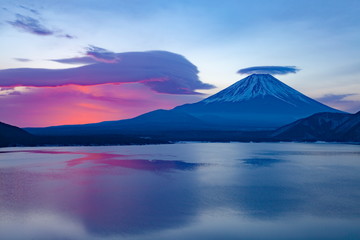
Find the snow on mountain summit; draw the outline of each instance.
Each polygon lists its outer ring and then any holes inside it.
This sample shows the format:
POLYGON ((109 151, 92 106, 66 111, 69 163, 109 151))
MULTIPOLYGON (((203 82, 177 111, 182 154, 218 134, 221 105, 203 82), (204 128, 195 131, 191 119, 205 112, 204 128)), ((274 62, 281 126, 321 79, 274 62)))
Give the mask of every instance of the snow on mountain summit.
POLYGON ((174 108, 174 111, 181 111, 189 114, 205 122, 213 124, 218 126, 222 129, 228 128, 237 129, 265 129, 276 128, 302 118, 307 117, 315 113, 324 112, 342 112, 334 109, 308 97, 294 89, 288 86, 269 74, 253 74, 239 81, 225 89, 197 103, 187 104, 174 108))
POLYGON ((227 88, 207 98, 202 101, 203 103, 226 102, 239 102, 249 100, 254 98, 267 96, 271 96, 288 103, 293 104, 298 101, 308 102, 312 100, 299 92, 283 83, 271 75, 269 74, 253 74, 239 81, 227 88))

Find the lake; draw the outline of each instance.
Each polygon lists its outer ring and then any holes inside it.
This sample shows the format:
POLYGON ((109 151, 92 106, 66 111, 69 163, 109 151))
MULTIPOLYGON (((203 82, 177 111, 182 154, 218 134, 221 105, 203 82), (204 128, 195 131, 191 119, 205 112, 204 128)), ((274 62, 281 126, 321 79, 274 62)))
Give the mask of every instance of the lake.
POLYGON ((277 239, 360 239, 360 146, 347 144, 305 143, 181 143, 164 145, 72 147, 0 148, 0 239, 90 239, 176 240, 181 239, 277 239))

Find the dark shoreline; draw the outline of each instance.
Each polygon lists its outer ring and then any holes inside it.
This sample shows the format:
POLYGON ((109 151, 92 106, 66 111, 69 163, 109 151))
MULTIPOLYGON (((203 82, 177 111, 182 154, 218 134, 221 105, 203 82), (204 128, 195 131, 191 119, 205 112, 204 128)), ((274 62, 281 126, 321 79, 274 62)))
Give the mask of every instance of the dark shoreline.
POLYGON ((323 141, 300 141, 292 140, 294 141, 289 140, 285 141, 277 140, 268 141, 252 140, 221 140, 189 140, 167 141, 158 141, 154 140, 154 141, 135 142, 113 143, 104 144, 94 143, 82 144, 60 143, 56 143, 52 144, 48 143, 37 144, 39 143, 19 144, 1 145, 0 148, 5 148, 28 147, 73 147, 104 146, 131 146, 152 145, 176 144, 197 143, 307 143, 330 144, 341 144, 360 145, 360 142, 355 142, 323 141))

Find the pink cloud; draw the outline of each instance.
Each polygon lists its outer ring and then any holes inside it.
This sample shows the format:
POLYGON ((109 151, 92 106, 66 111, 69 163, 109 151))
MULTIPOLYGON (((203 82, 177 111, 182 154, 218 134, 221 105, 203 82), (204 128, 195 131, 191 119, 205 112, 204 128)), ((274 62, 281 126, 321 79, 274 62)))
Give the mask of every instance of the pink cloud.
POLYGON ((70 124, 81 124, 105 121, 110 120, 117 120, 131 118, 146 112, 158 109, 170 109, 178 105, 190 102, 200 101, 200 97, 192 95, 181 95, 161 94, 151 91, 145 86, 139 83, 117 85, 109 84, 93 86, 64 86, 55 88, 51 87, 36 88, 32 87, 25 92, 15 95, 8 95, 0 96, 1 103, 0 108, 1 116, 0 121, 22 127, 37 127, 70 124))

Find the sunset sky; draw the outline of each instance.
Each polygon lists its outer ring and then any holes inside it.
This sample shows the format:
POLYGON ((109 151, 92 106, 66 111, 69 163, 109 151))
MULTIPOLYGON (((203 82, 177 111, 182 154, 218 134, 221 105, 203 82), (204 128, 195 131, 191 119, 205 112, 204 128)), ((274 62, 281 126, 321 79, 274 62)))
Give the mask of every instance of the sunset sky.
POLYGON ((1 38, 0 73, 0 121, 22 127, 30 127, 87 123, 128 118, 159 108, 168 109, 184 103, 196 102, 234 83, 248 75, 236 73, 241 69, 257 66, 294 66, 299 72, 275 76, 285 83, 307 95, 333 107, 350 112, 360 111, 360 1, 356 0, 306 0, 302 1, 282 0, 233 0, 172 0, 94 0, 32 1, 0 0, 0 34, 1 38))

